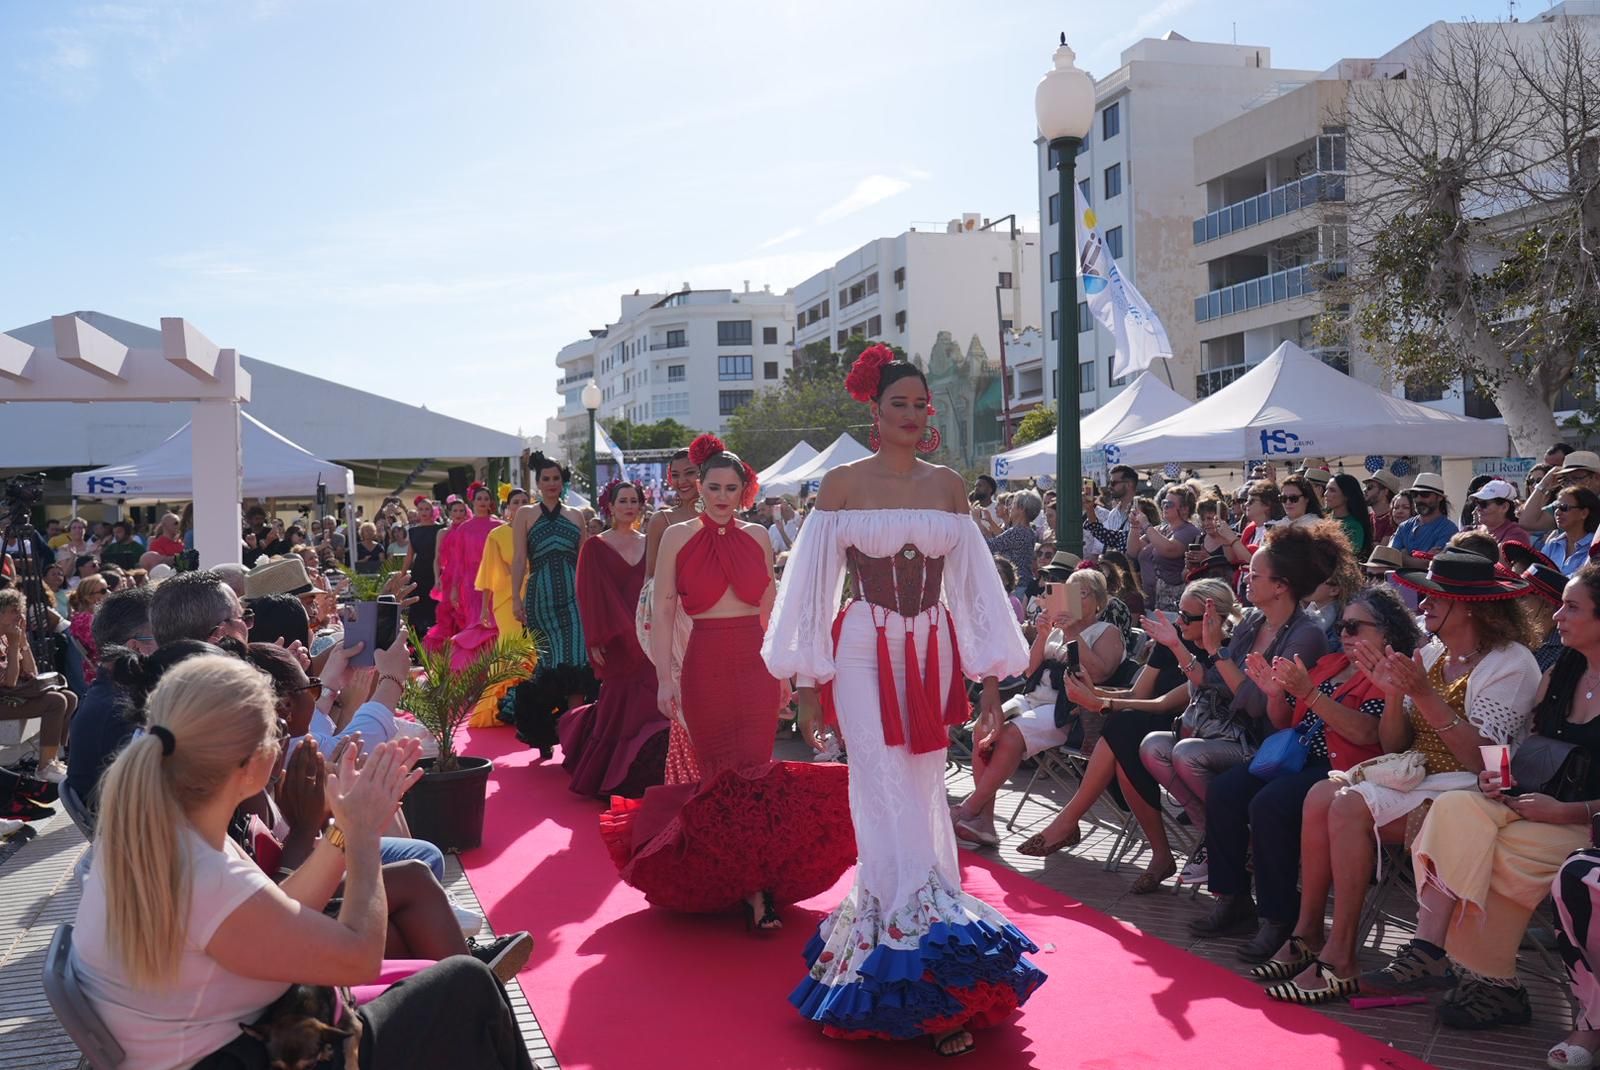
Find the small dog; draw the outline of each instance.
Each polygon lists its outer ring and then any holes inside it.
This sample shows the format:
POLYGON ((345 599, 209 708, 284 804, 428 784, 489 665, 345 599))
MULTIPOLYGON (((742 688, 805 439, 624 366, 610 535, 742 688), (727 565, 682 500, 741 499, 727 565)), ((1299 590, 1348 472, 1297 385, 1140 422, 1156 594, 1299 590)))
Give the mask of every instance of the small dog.
POLYGON ((295 984, 266 1009, 254 1024, 240 1026, 243 1033, 260 1041, 265 1048, 271 1070, 311 1070, 333 1060, 335 1043, 343 1041, 343 1068, 356 1070, 363 1027, 349 989, 295 984))

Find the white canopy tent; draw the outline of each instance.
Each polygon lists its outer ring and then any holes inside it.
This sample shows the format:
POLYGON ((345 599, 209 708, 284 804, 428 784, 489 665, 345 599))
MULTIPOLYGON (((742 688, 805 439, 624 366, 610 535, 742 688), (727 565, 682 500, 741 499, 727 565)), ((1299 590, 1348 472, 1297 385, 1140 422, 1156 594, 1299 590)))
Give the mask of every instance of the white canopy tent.
MULTIPOLYGON (((241 413, 240 468, 244 498, 311 497, 321 481, 332 495, 353 495, 356 482, 350 468, 320 459, 258 421, 248 413, 241 413)), ((110 497, 132 501, 171 501, 194 497, 192 424, 186 424, 153 449, 126 462, 74 474, 71 489, 75 497, 110 497)))
POLYGON ((807 462, 785 473, 764 487, 767 493, 774 495, 792 494, 798 492, 805 483, 820 480, 829 471, 839 465, 871 456, 871 452, 854 439, 847 432, 842 434, 818 455, 807 462))
MULTIPOLYGON (((1146 370, 1109 402, 1080 421, 1080 441, 1083 449, 1090 449, 1107 442, 1113 442, 1142 428, 1180 413, 1191 403, 1150 372, 1146 370)), ((994 456, 991 462, 991 473, 997 479, 1020 479, 1056 475, 1056 436, 1049 436, 994 456)))
POLYGON ((1507 453, 1507 434, 1503 425, 1440 411, 1390 394, 1332 368, 1286 341, 1261 363, 1228 386, 1174 416, 1105 442, 1110 462, 1140 466, 1169 462, 1285 460, 1297 457, 1341 457, 1374 454, 1433 454, 1442 457, 1498 457, 1507 453))
POLYGON ((818 454, 817 450, 806 441, 802 440, 792 447, 780 458, 756 474, 761 487, 781 478, 789 470, 798 468, 814 459, 818 454))

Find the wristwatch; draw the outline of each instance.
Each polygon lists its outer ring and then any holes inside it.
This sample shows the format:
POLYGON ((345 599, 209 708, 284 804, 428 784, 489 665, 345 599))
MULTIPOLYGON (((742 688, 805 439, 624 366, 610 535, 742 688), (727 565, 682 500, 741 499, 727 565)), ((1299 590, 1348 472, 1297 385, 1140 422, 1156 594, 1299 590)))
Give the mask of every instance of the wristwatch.
POLYGON ((1204 668, 1209 669, 1215 666, 1218 659, 1218 655, 1202 651, 1195 656, 1195 660, 1199 662, 1204 668))
POLYGON ((346 837, 343 831, 335 824, 330 824, 323 833, 323 837, 330 845, 343 852, 346 847, 346 837))

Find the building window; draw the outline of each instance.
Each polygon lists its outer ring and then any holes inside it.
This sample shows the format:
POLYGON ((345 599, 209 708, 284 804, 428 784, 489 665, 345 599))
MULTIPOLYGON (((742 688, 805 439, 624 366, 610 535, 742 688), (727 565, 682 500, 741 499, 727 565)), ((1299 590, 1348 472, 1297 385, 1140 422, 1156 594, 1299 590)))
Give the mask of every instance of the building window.
POLYGON ((1079 333, 1085 333, 1092 330, 1093 322, 1089 312, 1088 306, 1086 301, 1080 301, 1077 305, 1077 328, 1079 333))
POLYGON ((747 390, 719 391, 719 415, 726 416, 733 414, 736 410, 750 402, 753 397, 753 391, 747 390))
POLYGON ((1113 258, 1120 259, 1124 256, 1123 235, 1123 229, 1120 225, 1106 231, 1104 235, 1105 246, 1113 258))
POLYGON ((1054 282, 1058 281, 1060 277, 1061 255, 1059 251, 1050 253, 1049 259, 1049 281, 1054 282))
POLYGON ((763 327, 763 345, 776 345, 778 342, 778 329, 775 327, 763 327))
POLYGON ((857 303, 864 299, 866 293, 865 282, 859 282, 849 287, 850 304, 857 303))
POLYGON ((651 402, 651 413, 654 419, 660 419, 668 417, 688 416, 690 411, 689 393, 658 394, 651 402))
POLYGON ((1112 388, 1120 387, 1125 385, 1127 381, 1127 376, 1116 376, 1114 372, 1115 356, 1107 358, 1107 366, 1108 386, 1112 388))
POLYGON ((904 333, 906 329, 907 316, 905 311, 900 311, 895 313, 895 323, 899 332, 904 333))
POLYGON ((848 340, 848 332, 843 329, 836 332, 836 345, 838 349, 842 350, 845 346, 848 340))
POLYGON ((878 275, 875 271, 873 274, 869 275, 865 281, 865 287, 867 295, 875 294, 879 291, 878 275))
POLYGON ((718 356, 719 381, 739 380, 749 380, 753 378, 753 358, 747 355, 742 356, 718 356))
POLYGON ((1055 225, 1058 221, 1059 215, 1060 197, 1059 193, 1049 195, 1047 205, 1048 225, 1055 225))
POLYGON ((752 320, 740 320, 738 321, 718 321, 718 345, 752 345, 752 320))
POLYGON ((1093 361, 1079 363, 1080 394, 1088 394, 1095 392, 1095 369, 1093 361))
POLYGON ((1091 178, 1086 177, 1078 182, 1078 189, 1086 205, 1093 205, 1092 184, 1091 178))
POLYGON ((681 364, 667 366, 667 382, 671 383, 682 382, 686 381, 686 366, 681 364))
POLYGON ((1000 272, 998 278, 998 287, 1004 289, 1009 289, 1013 288, 1013 272, 1000 272))
POLYGON ((1050 322, 1050 337, 1052 341, 1057 340, 1059 333, 1059 310, 1052 310, 1050 322))
POLYGON ((849 292, 847 288, 841 288, 838 292, 838 302, 841 309, 848 307, 851 302, 849 296, 849 292))
POLYGON ((829 317, 831 315, 830 308, 830 300, 825 297, 821 304, 821 316, 825 318, 829 317))
POLYGON ((867 337, 872 338, 877 338, 881 333, 881 316, 875 315, 868 319, 866 330, 867 337))
POLYGON ((777 380, 779 377, 779 363, 776 361, 766 361, 764 364, 764 380, 777 380))
POLYGON ((902 267, 895 270, 893 277, 897 288, 903 291, 906 278, 906 269, 902 267))
POLYGON ((1120 131, 1120 103, 1114 103, 1102 110, 1102 140, 1108 140, 1117 136, 1120 131))
POLYGON ((667 331, 665 344, 667 348, 678 348, 686 346, 686 334, 685 330, 679 329, 667 331))
POLYGON ((1122 188, 1122 176, 1121 163, 1116 163, 1104 169, 1104 197, 1108 200, 1121 194, 1122 188))

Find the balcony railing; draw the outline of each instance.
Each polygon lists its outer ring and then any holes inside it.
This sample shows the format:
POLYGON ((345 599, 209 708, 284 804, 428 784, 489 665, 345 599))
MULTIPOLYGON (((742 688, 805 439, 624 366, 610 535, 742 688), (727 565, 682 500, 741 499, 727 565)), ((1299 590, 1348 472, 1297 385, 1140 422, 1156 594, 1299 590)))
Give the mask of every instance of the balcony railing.
POLYGON ((1232 314, 1314 293, 1322 280, 1342 277, 1346 269, 1345 261, 1327 261, 1292 268, 1209 292, 1195 299, 1196 322, 1204 322, 1232 314))
POLYGON ((649 345, 649 351, 655 351, 668 349, 687 348, 687 340, 682 341, 670 341, 662 343, 654 343, 649 345))
POLYGON ((1316 173, 1211 212, 1193 221, 1193 241, 1199 245, 1271 220, 1317 203, 1326 202, 1342 202, 1345 198, 1345 175, 1316 173))

